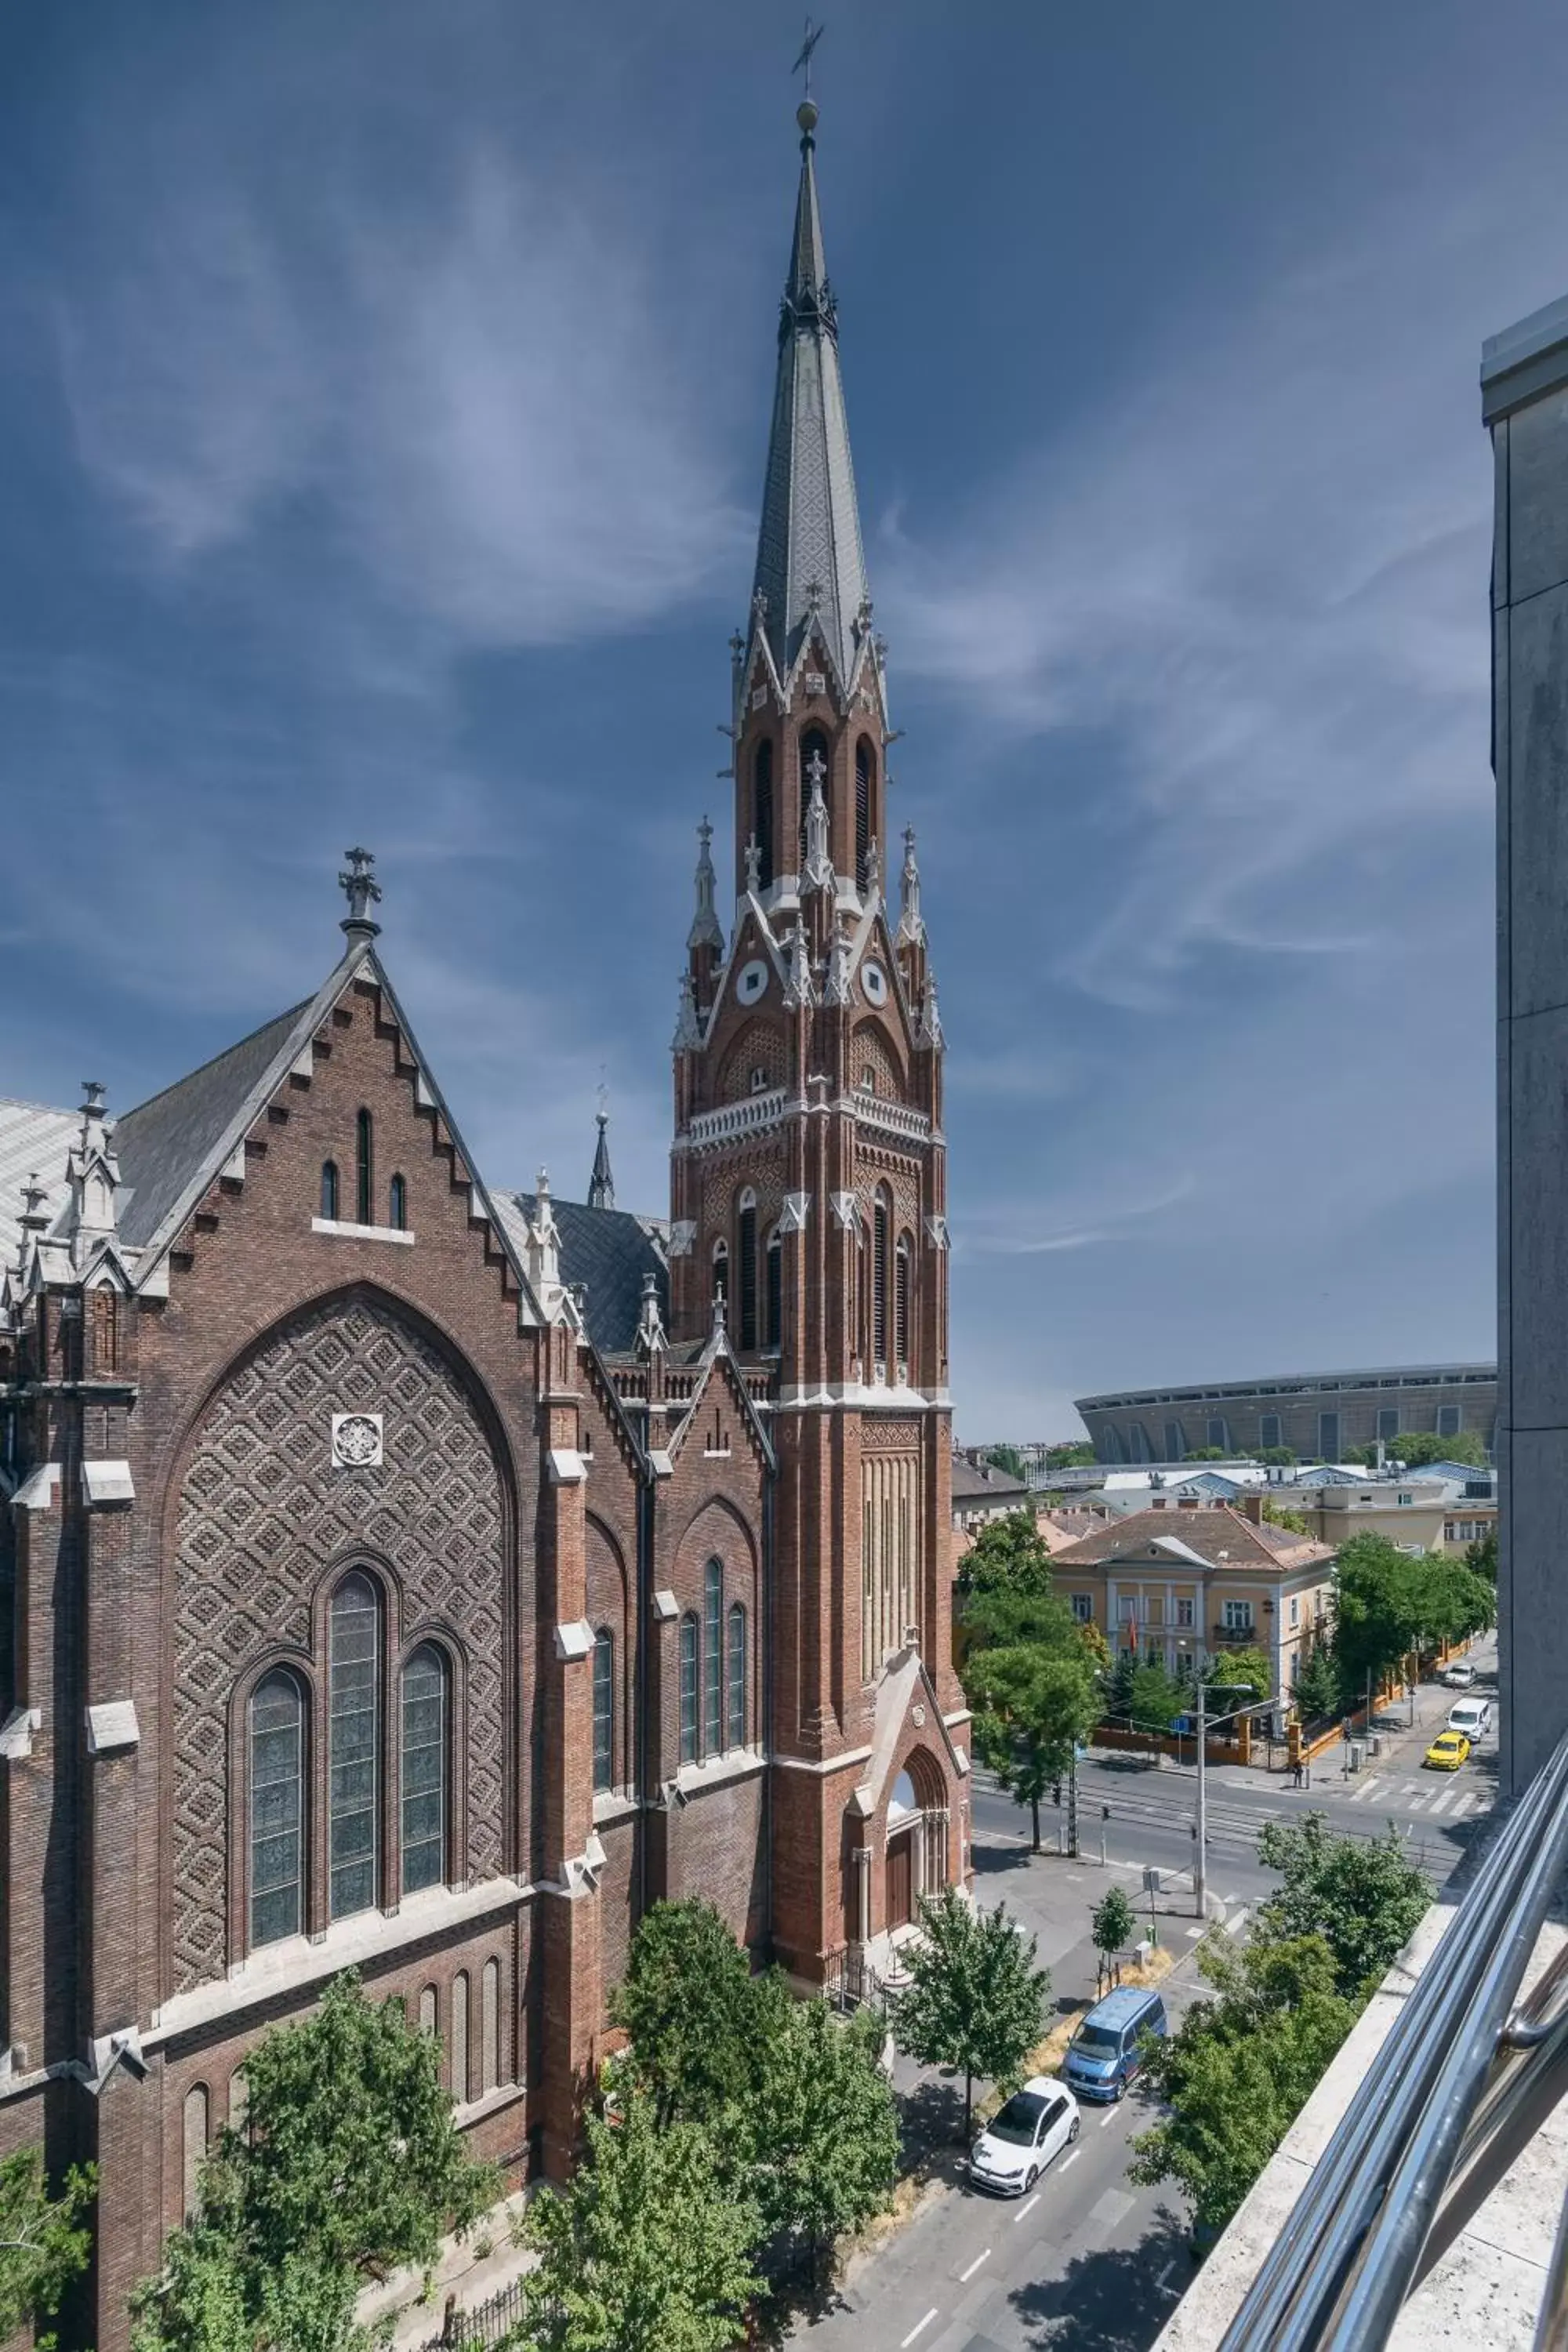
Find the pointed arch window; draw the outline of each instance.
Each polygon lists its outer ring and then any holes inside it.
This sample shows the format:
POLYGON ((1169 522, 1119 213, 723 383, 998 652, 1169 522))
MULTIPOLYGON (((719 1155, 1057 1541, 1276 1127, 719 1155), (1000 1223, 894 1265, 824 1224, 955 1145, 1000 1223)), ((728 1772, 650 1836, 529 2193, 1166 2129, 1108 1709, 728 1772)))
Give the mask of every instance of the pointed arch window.
POLYGON ((828 839, 832 842, 832 790, 829 744, 826 734, 815 726, 805 732, 799 740, 800 845, 799 865, 804 871, 807 840, 806 819, 811 802, 812 786, 811 771, 814 759, 820 759, 822 766, 822 793, 828 818, 828 839))
POLYGON ((872 1328, 872 1353, 877 1364, 885 1365, 888 1360, 889 1245, 890 1211, 887 1195, 879 1190, 873 1207, 872 1328))
POLYGON ((358 1113, 356 1126, 356 1221, 367 1226, 373 1223, 373 1123, 371 1111, 362 1108, 358 1113))
POLYGON ((912 1253, 909 1234, 903 1234, 899 1238, 895 1260, 894 1307, 894 1337, 896 1360, 902 1368, 910 1363, 910 1335, 912 1253))
POLYGON ((331 1603, 329 1638, 329 1853, 330 1916, 335 1920, 371 1907, 376 1900, 378 1853, 380 1599, 369 1578, 355 1570, 339 1583, 331 1603))
POLYGON ((321 1164, 320 1216, 324 1222, 337 1223, 340 1215, 340 1186, 337 1162, 329 1159, 321 1164))
POLYGON ((766 1246, 765 1292, 766 1296, 764 1345, 776 1349, 782 1346, 783 1299, 782 1267, 782 1238, 776 1227, 769 1235, 766 1246))
POLYGON ((730 1607, 728 1621, 727 1684, 727 1745, 731 1750, 746 1745, 747 1633, 745 1607, 738 1601, 730 1607))
POLYGON ((679 1760, 682 1765, 697 1761, 699 1750, 699 1665, 700 1633, 697 1616, 689 1612, 682 1620, 679 1630, 679 1760))
POLYGON ((390 1228, 396 1231, 405 1231, 407 1221, 405 1181, 400 1172, 391 1178, 388 1189, 388 1223, 390 1228))
POLYGON ((721 1562, 715 1557, 707 1562, 704 1582, 704 1753, 717 1754, 723 1747, 723 1570, 721 1562))
POLYGON ((446 1883, 448 1874, 447 1860, 449 1725, 448 1671, 445 1654, 434 1643, 424 1643, 409 1657, 402 1676, 402 1776, 401 1790, 402 1883, 404 1895, 446 1883))
POLYGON ((869 741, 863 735, 857 742, 855 760, 855 846, 857 887, 863 894, 867 887, 871 832, 871 808, 873 772, 873 754, 869 741))
POLYGON ((741 1197, 737 1227, 738 1257, 739 1319, 738 1343, 742 1349, 754 1349, 758 1344, 758 1312, 757 1216, 755 1195, 748 1189, 741 1197))
POLYGON ((774 814, 773 744, 771 738, 764 738, 756 747, 753 764, 752 831, 758 847, 760 887, 766 889, 773 883, 774 861, 774 814))
POLYGON ((303 1927, 303 1694, 296 1676, 283 1669, 268 1674, 253 1692, 249 1706, 249 1944, 254 1948, 300 1933, 303 1927))
POLYGON ((594 1655, 593 1704, 593 1751, 594 1786, 595 1792, 610 1790, 614 1785, 615 1645, 613 1633, 603 1627, 596 1633, 594 1655))

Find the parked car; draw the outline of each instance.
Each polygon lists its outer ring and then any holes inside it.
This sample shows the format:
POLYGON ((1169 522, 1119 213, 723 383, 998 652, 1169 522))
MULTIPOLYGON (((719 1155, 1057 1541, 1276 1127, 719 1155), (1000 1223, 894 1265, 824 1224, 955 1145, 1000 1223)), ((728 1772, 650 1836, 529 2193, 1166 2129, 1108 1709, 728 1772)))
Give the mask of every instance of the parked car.
POLYGON ((974 2142, 968 2167, 972 2183, 1005 2195, 1026 2195, 1052 2158, 1079 2137, 1080 2120, 1077 2102, 1069 2092, 1049 2077, 1037 2075, 1016 2091, 974 2142))
POLYGON ((1447 1728, 1460 1732, 1473 1744, 1490 1727, 1491 1713, 1490 1703, 1483 1698, 1468 1697, 1456 1702, 1447 1711, 1447 1728))
POLYGON ((1478 1681, 1478 1668, 1468 1660, 1457 1660, 1444 1669, 1439 1678, 1446 1686, 1456 1689, 1469 1689, 1478 1681))
POLYGON ((1142 2062, 1141 2036, 1148 2033, 1163 2039, 1168 2031, 1165 2009, 1160 1994, 1138 1988, 1122 1988, 1113 1991, 1087 2012, 1069 2042, 1064 2070, 1067 2080, 1078 2095, 1098 2101, 1121 2100, 1142 2062))
POLYGON ((1437 1735, 1426 1752, 1424 1762, 1427 1768, 1457 1771, 1468 1759, 1471 1752, 1470 1741, 1464 1732, 1457 1729, 1447 1729, 1437 1735))

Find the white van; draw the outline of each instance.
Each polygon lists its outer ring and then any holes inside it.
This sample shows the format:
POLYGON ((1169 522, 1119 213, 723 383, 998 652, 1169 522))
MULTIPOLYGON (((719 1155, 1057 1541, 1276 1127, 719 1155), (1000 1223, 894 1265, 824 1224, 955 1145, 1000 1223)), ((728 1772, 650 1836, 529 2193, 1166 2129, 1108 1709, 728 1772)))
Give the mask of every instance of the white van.
POLYGON ((1489 1701, 1481 1698, 1468 1697, 1458 1701, 1449 1708, 1447 1718, 1447 1727, 1462 1733, 1473 1742, 1479 1739, 1490 1727, 1491 1709, 1489 1701))

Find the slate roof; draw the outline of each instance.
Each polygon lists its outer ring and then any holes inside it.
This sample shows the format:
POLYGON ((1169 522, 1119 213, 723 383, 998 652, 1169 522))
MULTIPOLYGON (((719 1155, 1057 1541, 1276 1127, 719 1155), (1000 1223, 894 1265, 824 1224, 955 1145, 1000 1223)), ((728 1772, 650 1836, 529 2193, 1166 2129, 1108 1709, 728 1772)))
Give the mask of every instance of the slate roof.
MULTIPOLYGON (((637 1327, 645 1275, 655 1275, 662 1318, 668 1314, 668 1270, 658 1222, 622 1211, 595 1208, 558 1199, 552 1192, 552 1207, 560 1239, 561 1279, 569 1286, 586 1286, 586 1325, 595 1347, 605 1356, 631 1349, 637 1327)), ((498 1205, 510 1202, 527 1219, 534 1213, 535 1197, 532 1193, 496 1194, 498 1205)))
POLYGON ((954 1506, 973 1500, 984 1500, 994 1503, 1024 1503, 1029 1493, 1027 1486, 1011 1475, 995 1468, 986 1471, 977 1468, 963 1457, 954 1455, 952 1465, 952 1496, 954 1506))
POLYGON ((43 1211, 52 1218, 63 1204, 67 1194, 66 1160, 80 1127, 80 1110, 67 1110, 9 1098, 0 1098, 0 1264, 14 1264, 20 1237, 21 1192, 24 1183, 36 1171, 46 1194, 43 1211))
POLYGON ((1208 1560, 1234 1571, 1262 1569, 1289 1572, 1330 1559, 1334 1547, 1267 1523, 1255 1524, 1243 1513, 1228 1507, 1199 1507, 1188 1509, 1168 1508, 1132 1513, 1054 1555, 1055 1567, 1088 1566, 1119 1559, 1144 1558, 1155 1538, 1174 1538, 1208 1560))
POLYGON ((312 999, 304 1001, 117 1120, 113 1135, 123 1188, 117 1202, 121 1240, 131 1247, 142 1247, 153 1239, 195 1171, 203 1166, 281 1050, 312 999))
POLYGON ((797 655, 813 603, 844 683, 850 677, 857 648, 855 627, 868 588, 837 347, 835 302, 826 275, 814 167, 814 142, 808 133, 802 141, 803 159, 790 266, 781 320, 779 355, 753 590, 766 598, 765 630, 777 670, 784 677, 797 655))

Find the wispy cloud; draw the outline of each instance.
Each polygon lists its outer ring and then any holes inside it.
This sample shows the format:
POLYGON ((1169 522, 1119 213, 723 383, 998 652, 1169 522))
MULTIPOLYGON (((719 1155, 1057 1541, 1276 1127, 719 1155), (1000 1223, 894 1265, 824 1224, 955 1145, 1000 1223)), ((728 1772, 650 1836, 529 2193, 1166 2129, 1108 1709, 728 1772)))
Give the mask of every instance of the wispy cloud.
POLYGON ((483 147, 469 156, 452 186, 416 208, 372 198, 345 178, 330 189, 307 251, 289 247, 278 220, 235 185, 153 222, 112 281, 57 299, 60 359, 81 461, 131 517, 154 558, 184 568, 312 502, 331 518, 331 533, 385 603, 467 646, 552 644, 630 626, 692 594, 721 566, 743 563, 744 524, 727 500, 723 467, 701 425, 658 293, 651 246, 483 147))

